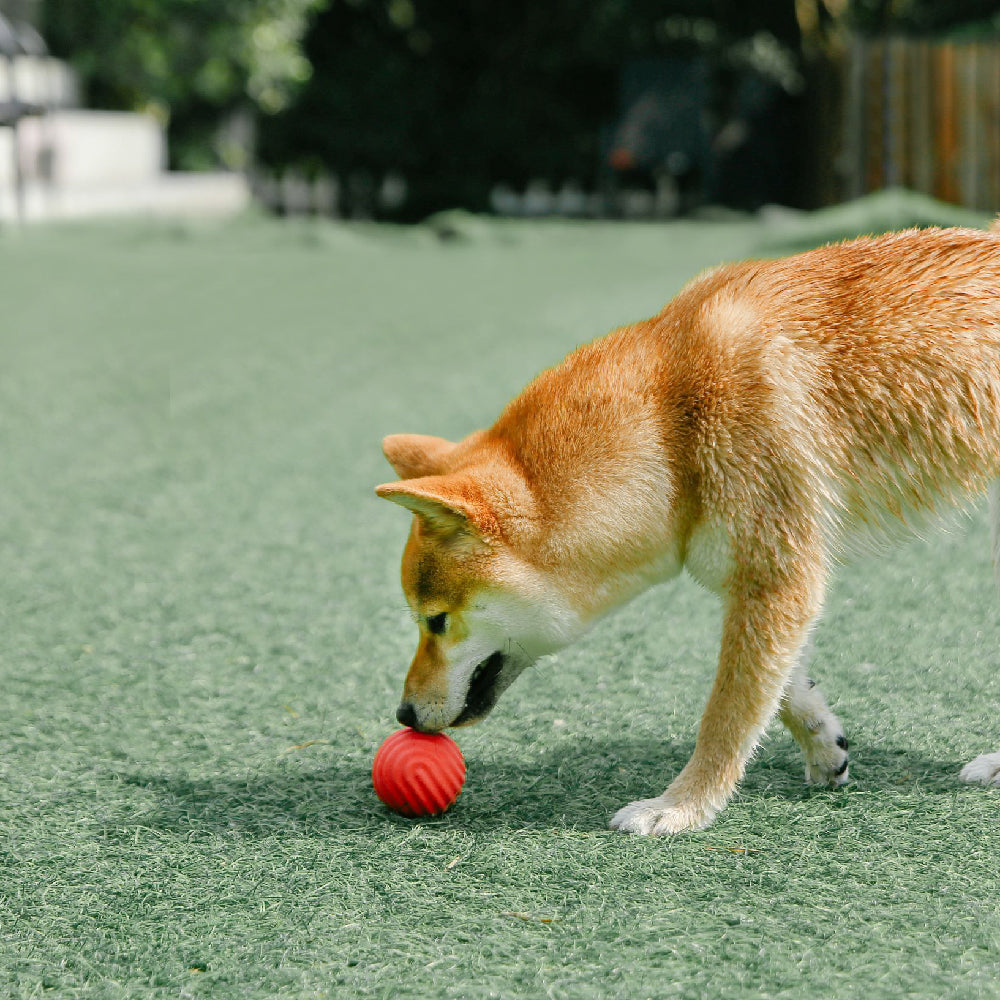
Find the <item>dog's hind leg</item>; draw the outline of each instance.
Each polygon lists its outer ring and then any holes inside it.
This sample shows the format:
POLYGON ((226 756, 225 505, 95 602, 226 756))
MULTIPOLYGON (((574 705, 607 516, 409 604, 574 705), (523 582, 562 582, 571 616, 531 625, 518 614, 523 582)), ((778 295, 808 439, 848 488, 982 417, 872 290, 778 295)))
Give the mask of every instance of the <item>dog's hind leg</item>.
POLYGON ((787 685, 778 716, 801 747, 805 758, 805 779, 808 784, 838 786, 848 781, 848 742, 839 719, 830 709, 823 695, 812 679, 807 676, 807 667, 812 651, 812 639, 810 638, 787 685))
MULTIPOLYGON (((961 780, 986 785, 1000 786, 1000 751, 982 754, 965 766, 960 773, 961 780)), ((989 492, 989 502, 993 565, 995 579, 1000 596, 1000 480, 992 482, 989 492)))

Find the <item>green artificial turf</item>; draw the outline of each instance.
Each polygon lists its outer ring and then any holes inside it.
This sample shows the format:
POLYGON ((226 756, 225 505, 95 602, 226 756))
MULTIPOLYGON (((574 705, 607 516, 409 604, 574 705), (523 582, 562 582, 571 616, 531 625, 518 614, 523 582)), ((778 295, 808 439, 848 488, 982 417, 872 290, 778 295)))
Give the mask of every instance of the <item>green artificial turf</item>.
MULTIPOLYGON (((737 798, 708 831, 669 839, 630 838, 607 831, 608 817, 629 799, 658 793, 689 755, 714 667, 719 619, 714 600, 685 579, 646 593, 579 644, 527 672, 482 726, 458 733, 469 771, 458 805, 442 819, 415 823, 387 814, 370 789, 371 756, 388 733, 416 636, 397 581, 407 516, 371 491, 392 476, 378 449, 383 433, 408 430, 456 437, 487 423, 529 378, 581 342, 653 312, 703 266, 881 225, 885 198, 830 215, 644 225, 487 222, 455 214, 411 230, 241 220, 221 227, 139 223, 0 232, 0 995, 17 998, 610 997, 1000 997, 1000 794, 957 782, 961 763, 1000 744, 1000 624, 981 509, 948 532, 842 569, 831 594, 812 669, 849 732, 852 782, 839 791, 805 789, 799 752, 780 726, 772 729, 737 798)), ((892 224, 948 216, 947 210, 894 194, 892 224)))

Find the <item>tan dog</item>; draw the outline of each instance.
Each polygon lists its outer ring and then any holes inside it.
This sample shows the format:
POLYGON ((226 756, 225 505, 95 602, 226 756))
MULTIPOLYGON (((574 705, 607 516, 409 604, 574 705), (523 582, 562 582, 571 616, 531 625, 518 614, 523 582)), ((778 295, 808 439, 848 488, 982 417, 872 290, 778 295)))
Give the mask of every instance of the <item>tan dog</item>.
MULTIPOLYGON (((803 749, 809 782, 839 784, 847 780, 848 752, 842 727, 799 664, 833 564, 853 544, 969 500, 1000 477, 1000 239, 976 230, 909 231, 833 245, 785 259, 723 266, 692 281, 660 314, 581 348, 531 383, 492 426, 457 443, 414 435, 388 436, 383 451, 401 479, 376 491, 416 514, 403 558, 403 587, 420 629, 419 645, 405 682, 399 721, 429 732, 480 720, 526 665, 581 636, 594 620, 683 568, 724 601, 724 624, 718 670, 691 759, 661 796, 624 806, 611 821, 621 831, 663 834, 707 826, 732 795, 767 723, 777 712, 803 749)), ((1000 784, 1000 752, 977 757, 961 774, 967 780, 1000 784)), ((992 504, 996 555, 1000 499, 992 504)))

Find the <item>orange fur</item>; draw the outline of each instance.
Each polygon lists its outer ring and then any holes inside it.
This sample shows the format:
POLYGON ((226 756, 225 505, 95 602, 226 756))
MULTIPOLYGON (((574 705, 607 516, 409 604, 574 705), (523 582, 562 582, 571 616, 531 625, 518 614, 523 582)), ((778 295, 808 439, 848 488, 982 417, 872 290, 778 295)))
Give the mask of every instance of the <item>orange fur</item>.
MULTIPOLYGON (((416 725, 433 730, 477 715, 454 714, 460 698, 451 685, 475 685, 488 643, 454 649, 458 660, 428 659, 427 620, 442 611, 467 644, 478 634, 477 607, 499 624, 487 627, 526 648, 524 662, 578 636, 593 620, 683 567, 724 598, 725 618, 718 670, 691 761, 662 796, 626 807, 613 822, 622 829, 661 833, 706 825, 731 795, 766 723, 779 709, 805 750, 814 772, 834 782, 846 777, 846 743, 820 696, 792 695, 797 658, 820 608, 831 562, 851 544, 895 530, 976 495, 1000 475, 1000 240, 976 230, 906 231, 831 245, 790 258, 722 266, 692 281, 657 315, 583 347, 535 379, 491 427, 456 444, 408 435, 387 438, 383 449, 402 479, 377 491, 417 514, 404 559, 404 588, 421 625, 422 641, 407 680, 405 699, 416 725), (806 712, 820 713, 829 729, 825 743, 800 720, 806 712), (510 619, 512 606, 530 619, 530 628, 510 619), (501 594, 506 612, 488 612, 501 594)), ((501 691, 525 664, 505 662, 493 685, 501 691)))

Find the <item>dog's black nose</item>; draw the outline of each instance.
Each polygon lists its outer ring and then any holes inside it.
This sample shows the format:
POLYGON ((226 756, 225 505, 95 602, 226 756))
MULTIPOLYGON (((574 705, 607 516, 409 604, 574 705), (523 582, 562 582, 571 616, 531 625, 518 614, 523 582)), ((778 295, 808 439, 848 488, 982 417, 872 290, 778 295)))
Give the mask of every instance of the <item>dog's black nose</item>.
POLYGON ((408 702, 402 702, 398 708, 396 714, 397 721, 402 725, 412 728, 416 728, 417 722, 417 714, 413 705, 408 702))

